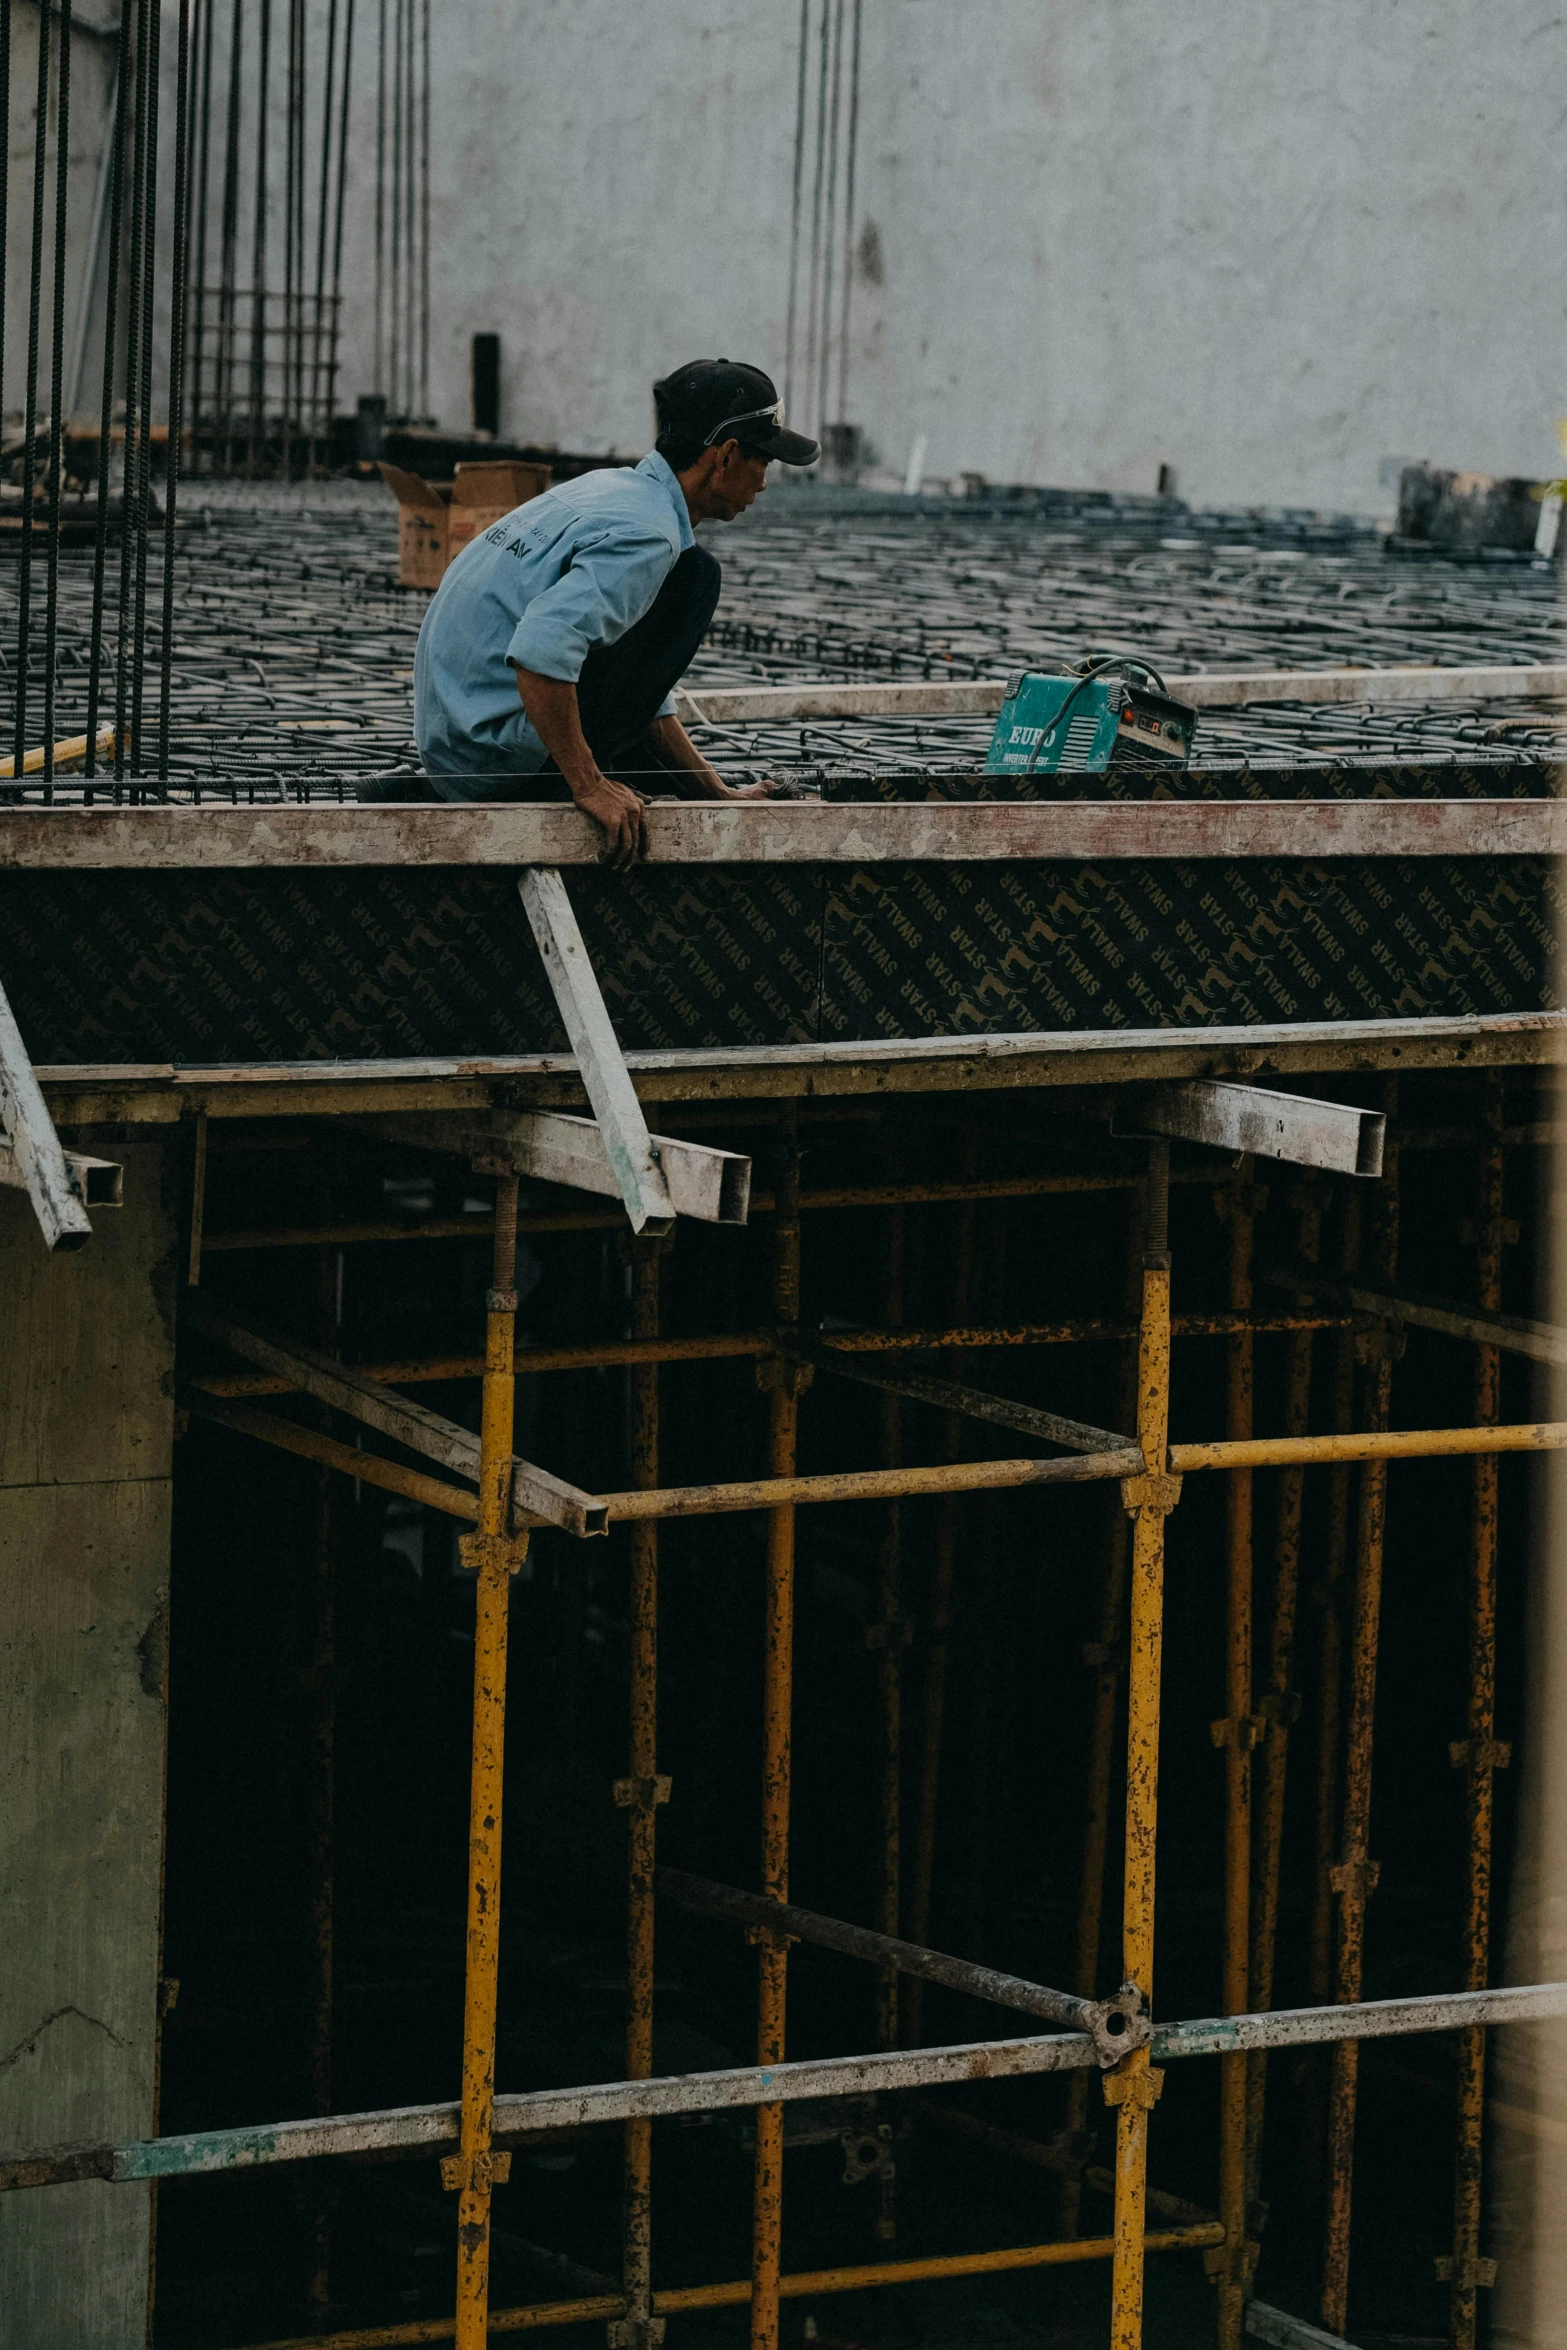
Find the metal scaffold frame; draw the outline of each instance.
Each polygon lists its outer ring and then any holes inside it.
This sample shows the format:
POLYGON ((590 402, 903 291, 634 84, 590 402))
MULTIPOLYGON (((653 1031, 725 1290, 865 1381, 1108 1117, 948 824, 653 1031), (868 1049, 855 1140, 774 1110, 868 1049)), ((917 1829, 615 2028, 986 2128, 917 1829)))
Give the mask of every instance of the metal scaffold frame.
MULTIPOLYGON (((1219 2343, 1238 2344, 1251 2288, 1267 2051, 1321 2045, 1332 2052, 1321 2317, 1337 2333, 1345 2323, 1358 2046, 1363 2038, 1458 2029, 1462 2047, 1451 2285, 1455 2343, 1473 2343, 1480 2256, 1480 2145, 1486 2028, 1500 2021, 1567 2015, 1567 1984, 1489 1989, 1490 1776, 1509 1759, 1494 1737, 1498 1458, 1503 1452, 1567 1450, 1567 1423, 1500 1423, 1497 1369, 1503 1349, 1560 1359, 1562 1334, 1499 1313, 1504 1141, 1540 1138, 1504 1125, 1501 1075, 1479 1077, 1476 1305, 1433 1323, 1476 1349, 1475 1423, 1413 1432, 1391 1426, 1391 1374, 1400 1319, 1435 1310, 1396 1291, 1399 1153, 1453 1138, 1398 1129, 1396 1078, 1346 1137, 1330 1104, 1296 1143, 1305 1164, 1288 1193, 1299 1259, 1289 1311, 1258 1310, 1252 1245, 1260 1199, 1250 1157, 1175 1169, 1174 1181, 1210 1184, 1227 1230, 1227 1306, 1217 1314, 1172 1314, 1169 1139, 1149 1139, 1142 1173, 995 1179, 968 1158, 958 1179, 802 1190, 798 1102, 776 1104, 774 1183, 752 1203, 772 1220, 771 1326, 691 1340, 661 1336, 662 1234, 630 1238, 630 1339, 517 1352, 517 1232, 613 1221, 615 1210, 520 1217, 502 1115, 483 1155, 464 1117, 449 1142, 497 1178, 485 1356, 347 1368, 199 1309, 199 1328, 252 1367, 191 1373, 186 1406, 244 1434, 456 1517, 477 1585, 466 1992, 461 2100, 448 2104, 22 2154, 0 2163, 0 2187, 175 2178, 375 2150, 435 2153, 460 2204, 454 2316, 297 2338, 297 2350, 352 2350, 605 2320, 617 2350, 657 2343, 669 2315, 749 2302, 753 2343, 774 2350, 783 2300, 906 2282, 1098 2260, 1110 2264, 1113 2350, 1140 2350, 1146 2256, 1199 2250, 1217 2284, 1219 2343), (897 1836, 886 1837, 877 1932, 799 1909, 788 1898, 795 1514, 800 1506, 856 1500, 892 1505, 881 1570, 882 1816, 895 1826, 902 1701, 899 1503, 1087 1480, 1115 1488, 1089 1764, 1075 1987, 1055 1991, 927 1947, 934 1788, 920 1786, 906 1942, 897 1836), (626 2061, 622 2082, 511 2095, 495 2085, 507 1605, 531 1525, 549 1521, 586 1536, 623 1521, 631 1527, 628 1769, 613 1794, 628 1816, 626 2061), (1362 1998, 1373 1720, 1388 1461, 1455 1456, 1475 1462, 1468 1730, 1452 1759, 1468 1776, 1467 1978, 1461 1992, 1369 2003, 1362 1998), (1064 2230, 1055 2241, 790 2274, 782 2268, 784 2108, 791 2103, 1065 2071, 1080 2125, 1096 2068, 1116 2121, 1115 2163, 1102 2175, 965 2113, 934 2121, 1062 2172, 1064 2230), (659 1523, 680 1517, 764 1511, 761 1856, 755 1893, 657 1869, 656 1819, 670 1792, 657 1747, 659 1523), (1186 1478, 1217 1470, 1227 1480, 1227 1713, 1212 1729, 1224 1757, 1224 2015, 1167 2025, 1152 2021, 1164 1542, 1186 1478), (1092 1188, 1130 1191, 1133 1315, 1051 1326, 972 1323, 972 1233, 954 1260, 952 1327, 902 1327, 902 1221, 910 1208, 942 1201, 971 1221, 977 1203, 1092 1188), (624 2262, 621 2292, 489 2309, 489 2208, 516 2139, 614 2121, 624 2125, 624 2262), (1318 1785, 1317 1945, 1337 1915, 1337 1955, 1312 2007, 1272 2009, 1305 1468, 1329 1472, 1327 1643, 1347 1664, 1343 1723, 1333 1662, 1321 1677, 1319 1754, 1344 1754, 1344 1786, 1318 1785), (652 2283, 652 2119, 752 2106, 756 2110, 751 2278, 671 2290, 652 2283), (758 1950, 756 2065, 674 2077, 653 2073, 655 1903, 658 1896, 744 1926, 758 1950), (590 1497, 513 1457, 513 1391, 518 1374, 593 1366, 628 1372, 632 1487, 590 1497), (768 1403, 767 1475, 695 1488, 660 1484, 659 1364, 751 1358, 768 1403), (1131 1436, 1094 1428, 895 1361, 941 1344, 953 1355, 1041 1343, 1135 1345, 1131 1436), (802 1231, 806 1214, 859 1206, 886 1216, 885 1328, 811 1334, 801 1326, 802 1231), (873 1967, 881 1984, 875 2051, 806 2062, 786 2054, 788 1950, 803 1939, 873 1967), (1218 2214, 1148 2187, 1152 2119, 1169 2061, 1206 2053, 1222 2065, 1218 2214), (883 1466, 825 1474, 799 1470, 799 1396, 819 1377, 868 1380, 883 1396, 883 1466), (1052 2024, 1043 2034, 927 2048, 898 1982, 938 1981, 1052 2024), (1169 1441, 1173 1340, 1222 1338, 1229 1367, 1225 1435, 1207 1442, 1169 1441), (1096 2000, 1118 1682, 1126 1705, 1121 1990, 1096 2000), (1341 1217, 1338 1280, 1320 1276, 1324 1156, 1352 1169, 1373 1145, 1381 1176, 1369 1205, 1370 1290, 1358 1288, 1361 1216, 1341 1217), (290 1390, 310 1393, 440 1464, 431 1475, 255 1405, 290 1390), (1261 1676, 1253 1660, 1253 1471, 1279 1476, 1270 1646, 1261 1676), (478 1441, 394 1394, 397 1386, 470 1375, 483 1379, 478 1441), (1284 1429, 1257 1435, 1252 1400, 1254 1339, 1267 1330, 1286 1336, 1284 1429), (1046 1458, 969 1460, 961 1433, 978 1421, 1010 1427, 1058 1447, 1046 1458), (910 1399, 947 1413, 943 1460, 905 1463, 898 1411, 910 1399), (1336 1346, 1331 1430, 1306 1431, 1316 1332, 1336 1346), (1112 2233, 1080 2236, 1076 2204, 1084 2176, 1113 2191, 1112 2233), (1352 1426, 1347 1370, 1357 1344, 1366 1365, 1363 1424, 1352 1426), (1362 1466, 1356 1513, 1345 1481, 1362 1466)), ((1127 1121, 1207 1131, 1224 1106, 1130 1095, 1127 1121)), ((925 1697, 925 1775, 938 1771, 942 1627, 932 1618, 925 1697)), ((322 1245, 321 1231, 206 1233, 204 1246, 322 1245)), ((938 1556, 933 1609, 951 1608, 938 1556)), ((889 2178, 878 2232, 892 2235, 889 2178)))

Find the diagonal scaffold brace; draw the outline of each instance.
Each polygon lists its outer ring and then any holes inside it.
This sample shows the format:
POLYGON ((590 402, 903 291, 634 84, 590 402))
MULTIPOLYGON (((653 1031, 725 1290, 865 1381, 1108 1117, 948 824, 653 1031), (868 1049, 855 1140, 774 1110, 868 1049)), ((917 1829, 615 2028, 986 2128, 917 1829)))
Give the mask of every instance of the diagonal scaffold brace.
POLYGON ((634 1231, 661 1234, 669 1230, 677 1214, 657 1148, 649 1131, 561 875, 554 867, 534 867, 523 872, 518 887, 622 1200, 634 1231))
POLYGON ((83 1161, 74 1170, 60 1143, 8 999, 0 988, 0 1156, 8 1163, 0 1179, 9 1180, 12 1174, 27 1191, 47 1246, 52 1252, 80 1249, 93 1234, 84 1204, 83 1161))
POLYGON ((458 2350, 482 2350, 489 2336, 490 2227, 492 2190, 509 2176, 510 2155, 493 2149, 498 1985, 503 1774, 510 1583, 526 1558, 528 1531, 515 1528, 513 1513, 514 1348, 517 1301, 515 1282, 517 1179, 497 1179, 492 1284, 487 1297, 486 1359, 482 1394, 477 1529, 459 1541, 463 1563, 475 1572, 475 1642, 463 2059, 458 2152, 442 2160, 443 2185, 459 2194, 455 2337, 458 2350))

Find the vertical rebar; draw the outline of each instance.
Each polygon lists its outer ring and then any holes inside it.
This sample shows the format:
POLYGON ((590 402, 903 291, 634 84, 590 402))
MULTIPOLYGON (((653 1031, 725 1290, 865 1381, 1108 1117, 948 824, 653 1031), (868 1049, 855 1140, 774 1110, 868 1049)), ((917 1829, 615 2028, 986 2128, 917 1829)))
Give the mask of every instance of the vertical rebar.
MULTIPOLYGON (((1274 1591, 1270 1626, 1268 1688, 1260 1706, 1262 1779, 1253 1888, 1251 2009, 1266 2010, 1273 2003, 1289 1733, 1299 1704, 1292 1688, 1305 1472, 1299 1467, 1279 1471, 1276 1502, 1274 1591)), ((1283 1433, 1290 1437, 1308 1433, 1314 1335, 1308 1328, 1287 1335, 1283 1433)), ((1246 2191, 1248 2209, 1260 2200, 1262 2139, 1267 2073, 1266 2051, 1254 2054, 1248 2073, 1246 2191)), ((1296 1253, 1301 1264, 1316 1265, 1319 1257, 1323 1198, 1320 1184, 1307 1180, 1294 1187, 1289 1200, 1296 1213, 1296 1253)), ((1304 1309, 1310 1302, 1303 1294, 1296 1301, 1304 1309)))
POLYGON ((804 154, 807 105, 807 75, 811 0, 801 0, 798 51, 790 239, 783 388, 785 414, 791 409, 794 384, 794 357, 796 337, 804 154))
MULTIPOLYGON (((782 1902, 788 1899, 794 1596, 794 1509, 786 1505, 769 1511, 764 1609, 763 1759, 760 1888, 765 1895, 782 1902)), ((767 2104, 756 2109, 751 2320, 752 2350, 777 2350, 782 2207, 783 2108, 767 2104)), ((785 1334, 797 1329, 800 1317, 801 1279, 798 1112, 790 1101, 781 1118, 775 1202, 773 1300, 775 1325, 785 1334)), ((759 1956, 758 2063, 782 2062, 785 2049, 787 1938, 769 1927, 756 1929, 759 1956)), ((780 1478, 795 1474, 800 1378, 798 1367, 784 1356, 760 1365, 769 1393, 769 1473, 780 1478)))
MULTIPOLYGON (((0 261, 8 251, 9 209, 11 54, 12 17, 11 0, 0 0, 0 261)), ((7 313, 7 270, 0 265, 0 420, 4 415, 4 360, 7 313)))
MULTIPOLYGON (((1226 1495, 1227 1572, 1225 1717, 1210 1726, 1225 1761, 1225 1832, 1223 2004, 1226 2014, 1245 2013, 1249 2000, 1252 1754, 1259 1723, 1252 1710, 1253 1577, 1252 1532, 1253 1477, 1248 1469, 1229 1474, 1226 1495)), ((1249 2276, 1245 2174, 1247 2055, 1238 2052, 1220 2057, 1219 2214, 1225 2228, 1225 2243, 1212 2258, 1218 2285, 1218 2340, 1221 2350, 1239 2350, 1249 2276)), ((1233 1186, 1215 1200, 1228 1225, 1228 1309, 1249 1315, 1253 1301, 1252 1259, 1258 1194, 1251 1181, 1251 1161, 1243 1159, 1233 1186)), ((1246 1329, 1227 1340, 1227 1434, 1234 1440, 1253 1435, 1254 1336, 1246 1329)))
POLYGON ((233 0, 229 31, 229 74, 225 121, 225 150, 222 200, 215 408, 223 436, 224 471, 230 470, 235 460, 235 382, 237 357, 238 299, 237 268, 239 217, 240 119, 243 18, 243 0, 233 0))
POLYGON ((849 332, 854 255, 854 210, 856 190, 863 0, 852 0, 853 9, 844 206, 844 252, 839 341, 838 411, 840 422, 848 419, 849 332))
MULTIPOLYGON (((1123 1927, 1123 1977, 1151 2007, 1154 1957, 1155 1881, 1165 1518, 1179 1496, 1179 1481, 1167 1473, 1170 1388, 1170 1280, 1167 1219, 1168 1145, 1151 1146, 1138 1362, 1137 1437, 1144 1461, 1141 1475, 1123 1481, 1122 1498, 1132 1517, 1123 1927)), ((1104 2079, 1105 2100, 1117 2110, 1110 2350, 1142 2350, 1148 2125, 1163 2079, 1144 2046, 1130 2053, 1104 2079)))
MULTIPOLYGON (((615 1791, 628 1810, 628 1992, 625 2077, 644 2080, 653 2072, 656 1812, 667 1787, 657 1774, 658 1525, 637 1522, 630 1528, 630 1685, 628 1777, 615 1791)), ((647 2343, 653 2324, 651 2269, 651 2120, 632 2118, 625 2126, 623 2284, 626 2300, 625 2324, 611 2328, 611 2339, 627 2346, 647 2343)), ((630 1369, 632 1482, 639 1491, 656 1488, 659 1476, 659 1395, 657 1367, 649 1362, 630 1369)), ((644 1239, 631 1244, 632 1336, 651 1339, 659 1334, 661 1240, 644 1239)))
POLYGON ((292 405, 299 291, 297 260, 299 220, 297 181, 302 130, 299 81, 300 0, 288 0, 284 89, 284 148, 283 297, 281 355, 281 476, 285 481, 291 477, 292 405))
POLYGON ((819 366, 816 405, 818 428, 827 421, 834 281, 836 258, 836 232, 844 30, 844 0, 832 0, 833 29, 831 82, 828 106, 828 153, 825 204, 823 220, 821 312, 818 350, 819 366))
POLYGON ((492 1282, 487 1301, 486 1353, 481 1408, 478 1529, 460 1541, 462 1559, 476 1574, 471 1786, 460 2152, 442 2161, 443 2184, 459 2193, 455 2340, 458 2350, 482 2350, 488 2338, 491 2191, 509 2174, 510 2156, 492 2152, 498 1978, 502 1813, 509 1587, 526 1554, 527 1534, 511 1531, 514 1402, 515 1276, 517 1177, 497 1177, 492 1282))
MULTIPOLYGON (((1342 2004, 1359 2000, 1362 1988, 1366 1907, 1378 1873, 1369 1853, 1374 1719, 1386 1511, 1387 1462, 1374 1460, 1361 1465, 1351 1643, 1340 1858, 1331 1875, 1339 1905, 1334 1996, 1342 2004)), ((1332 2050, 1327 2133, 1327 2198, 1321 2314, 1324 2327, 1341 2334, 1346 2323, 1359 2043, 1337 2042, 1332 2050)), ((1397 1080, 1383 1081, 1383 1104, 1389 1128, 1375 1250, 1375 1270, 1382 1286, 1391 1287, 1396 1277, 1398 1234, 1398 1154, 1395 1127, 1397 1080)), ((1368 1333, 1363 1426, 1377 1432, 1389 1425, 1394 1349, 1392 1334, 1384 1329, 1368 1333)))
MULTIPOLYGON (((1125 1624, 1131 1531, 1119 1492, 1111 1491, 1102 1558, 1097 1639, 1085 1645, 1084 1661, 1096 1675, 1087 1752, 1087 1774, 1074 1979, 1074 1987, 1085 1999, 1097 1996, 1103 1921, 1115 1731, 1125 1659, 1125 1624)), ((1062 2234, 1076 2236, 1080 2222, 1082 2173, 1075 2151, 1088 2124, 1090 2077, 1076 2070, 1068 2077, 1067 2128, 1074 2147, 1073 2162, 1061 2181, 1062 2234)), ((1123 1307, 1130 1317, 1139 1314, 1145 1215, 1141 1195, 1133 1198, 1128 1237, 1123 1307)), ((1135 1343, 1124 1352, 1117 1380, 1116 1429, 1125 1429, 1135 1416, 1138 1390, 1138 1355, 1135 1343)))
POLYGON ((192 471, 200 471, 200 446, 206 422, 205 395, 207 267, 211 150, 212 81, 217 0, 201 0, 196 43, 200 61, 196 76, 195 121, 192 136, 195 158, 194 232, 191 289, 194 295, 190 410, 192 471))
POLYGON ((419 119, 419 279, 420 297, 419 320, 419 412, 421 423, 430 424, 430 247, 431 221, 430 188, 431 166, 431 39, 430 0, 420 0, 421 77, 419 119))
POLYGON ((177 499, 184 428, 184 380, 188 277, 188 223, 189 153, 191 136, 189 74, 192 0, 180 0, 177 32, 176 123, 173 198, 170 337, 168 359, 168 436, 166 446, 164 538, 160 659, 158 776, 166 784, 169 775, 174 616, 177 499))
POLYGON ((155 304, 160 82, 161 0, 152 0, 146 19, 144 219, 141 246, 142 284, 139 296, 140 344, 136 400, 138 415, 136 493, 134 511, 134 596, 132 620, 131 753, 133 772, 143 772, 142 733, 145 690, 146 634, 151 468, 153 359, 156 335, 155 304))
POLYGON ((332 239, 332 268, 330 306, 329 356, 326 371, 325 410, 328 426, 336 410, 336 394, 346 176, 355 19, 355 0, 347 0, 344 30, 343 66, 338 133, 337 168, 332 239))
MULTIPOLYGON (((51 324, 50 415, 47 530, 43 742, 44 800, 51 800, 56 726, 56 664, 58 644, 60 520, 64 462, 64 330, 70 154, 69 142, 72 0, 56 0, 60 15, 56 107, 56 176, 51 324)), ((47 10, 40 8, 40 23, 47 10)))
POLYGON ((306 459, 307 473, 314 474, 320 465, 320 432, 326 307, 325 302, 329 221, 331 210, 333 113, 336 91, 338 12, 338 0, 329 0, 321 115, 321 132, 310 368, 309 416, 306 459))
MULTIPOLYGON (((107 268, 90 630, 85 775, 89 780, 97 773, 97 742, 103 666, 104 618, 114 388, 119 310, 124 176, 124 143, 131 65, 131 27, 133 0, 120 0, 116 69, 116 90, 111 141, 107 268)), ((122 530, 125 502, 122 468, 122 530)))
POLYGON ((246 467, 253 475, 264 455, 266 386, 268 199, 268 162, 271 23, 272 0, 259 0, 259 54, 257 76, 257 112, 254 155, 254 205, 252 239, 250 390, 246 467))
POLYGON ((52 7, 45 3, 38 8, 38 48, 29 276, 28 319, 20 520, 14 761, 13 774, 23 773, 31 648, 32 549, 38 385, 52 14, 52 7))
POLYGON ((387 0, 378 0, 377 88, 374 247, 374 381, 377 392, 390 396, 386 364, 386 257, 385 245, 387 54, 387 0))
POLYGON ((806 310, 806 346, 804 371, 807 387, 812 387, 817 371, 818 301, 820 277, 822 209, 826 161, 828 83, 830 48, 831 0, 822 0, 816 99, 816 140, 811 221, 811 242, 806 310))
POLYGON ((132 667, 138 657, 132 601, 140 471, 139 419, 140 350, 144 332, 144 292, 143 247, 147 223, 146 186, 149 168, 147 150, 148 96, 149 0, 136 0, 134 79, 131 122, 130 209, 124 373, 124 421, 122 450, 120 570, 116 644, 115 777, 136 773, 135 750, 128 731, 132 667))
MULTIPOLYGON (((1494 1454, 1476 1457, 1473 1472, 1472 1574, 1469 1630, 1467 1738, 1452 1747, 1451 1762, 1464 1770, 1467 1851, 1464 1987, 1478 1990, 1487 1984, 1490 1968, 1490 1915, 1494 1773, 1509 1757, 1495 1739, 1496 1634, 1499 1460, 1494 1454)), ((1481 2268, 1480 2239, 1486 2036, 1482 2028, 1459 2033, 1453 2248, 1451 2263, 1450 2332, 1454 2350, 1475 2350, 1481 2268)), ((1501 1252, 1503 1244, 1503 1076, 1497 1070, 1483 1076, 1475 1210, 1476 1300, 1481 1311, 1497 1312, 1501 1305, 1501 1252)), ((1495 1346, 1481 1344, 1475 1349, 1475 1425, 1494 1423, 1500 1418, 1500 1353, 1495 1346)))

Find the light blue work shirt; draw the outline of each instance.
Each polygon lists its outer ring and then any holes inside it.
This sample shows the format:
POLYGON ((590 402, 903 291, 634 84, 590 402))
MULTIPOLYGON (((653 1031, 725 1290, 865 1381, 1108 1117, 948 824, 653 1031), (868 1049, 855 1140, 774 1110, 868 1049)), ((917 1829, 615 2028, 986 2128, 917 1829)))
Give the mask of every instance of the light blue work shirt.
MULTIPOLYGON (((564 482, 502 518, 456 555, 431 600, 419 635, 414 668, 415 732, 425 769, 439 788, 441 775, 502 778, 535 773, 548 756, 519 699, 515 667, 574 683, 591 648, 615 642, 647 613, 678 557, 695 542, 679 479, 655 451, 633 468, 603 468, 564 482)), ((658 715, 674 713, 672 694, 658 715)))

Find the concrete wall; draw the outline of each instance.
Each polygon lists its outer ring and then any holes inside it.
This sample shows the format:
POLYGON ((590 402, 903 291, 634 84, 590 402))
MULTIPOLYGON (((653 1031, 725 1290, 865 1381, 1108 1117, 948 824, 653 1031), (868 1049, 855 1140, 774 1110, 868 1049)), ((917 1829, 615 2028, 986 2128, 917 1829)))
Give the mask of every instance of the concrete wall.
MULTIPOLYGON (((106 0, 86 0, 75 8, 70 80, 66 271, 62 354, 63 412, 71 416, 78 373, 82 381, 74 412, 96 424, 101 410, 102 332, 102 267, 92 289, 86 285, 101 167, 110 129, 116 47, 101 28, 119 17, 106 0)), ((2 409, 13 429, 25 411, 31 285, 39 14, 33 0, 23 0, 12 11, 6 176, 5 298, 2 409)), ((43 210, 43 240, 39 310, 37 410, 40 421, 50 413, 52 381, 53 281, 56 207, 58 27, 51 36, 52 72, 43 210)))
MULTIPOLYGON (((1447 0, 1322 0, 1308 9, 1206 0, 1108 0, 1089 10, 1058 0, 864 0, 847 412, 898 469, 923 433, 932 475, 972 466, 995 478, 1151 490, 1162 460, 1190 498, 1388 507, 1378 462, 1392 455, 1525 474, 1554 468, 1553 418, 1567 406, 1567 314, 1553 264, 1567 230, 1567 181, 1555 166, 1567 65, 1567 25, 1555 9, 1508 0, 1483 10, 1447 0)), ((435 12, 433 407, 450 424, 468 420, 467 341, 476 329, 503 334, 504 430, 589 447, 643 445, 654 372, 703 351, 785 362, 799 9, 753 0, 667 0, 636 10, 612 0, 443 0, 435 12)), ((369 192, 359 169, 352 254, 363 327, 369 192)), ((352 336, 345 391, 371 389, 364 332, 352 336)), ((822 0, 810 0, 810 111, 815 109, 822 0)), ((838 121, 846 123, 854 0, 847 0, 838 121)), ((807 259, 815 161, 813 110, 804 155, 807 259)), ((373 116, 360 109, 356 164, 371 153, 373 116)), ((794 409, 814 415, 797 347, 794 409)))
MULTIPOLYGON (((17 2148, 147 2132, 153 2124, 162 1836, 172 1407, 173 1223, 161 1145, 143 1142, 125 1149, 126 1206, 96 1213, 93 1241, 75 1256, 49 1258, 24 1194, 0 1189, 0 1787, 0 1914, 7 1920, 5 1965, 0 1968, 0 2145, 17 2148)), ((146 2336, 149 2217, 146 2188, 88 2184, 0 2197, 0 2334, 9 2350, 136 2350, 146 2336)))

